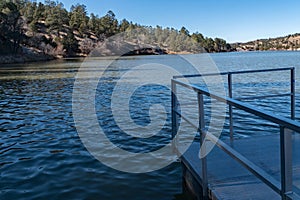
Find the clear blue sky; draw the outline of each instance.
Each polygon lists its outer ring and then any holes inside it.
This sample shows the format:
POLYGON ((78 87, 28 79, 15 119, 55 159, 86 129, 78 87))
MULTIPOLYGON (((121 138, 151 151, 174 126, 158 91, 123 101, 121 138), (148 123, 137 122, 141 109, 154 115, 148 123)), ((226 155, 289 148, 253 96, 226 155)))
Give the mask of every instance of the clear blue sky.
POLYGON ((118 20, 125 18, 130 21, 144 25, 149 25, 154 26, 159 25, 165 27, 173 27, 179 30, 183 25, 192 33, 197 31, 209 37, 220 37, 230 42, 244 42, 255 39, 282 36, 295 33, 300 32, 300 0, 60 0, 68 11, 71 5, 78 3, 86 5, 89 13, 94 13, 102 16, 106 14, 109 9, 115 13, 118 20))

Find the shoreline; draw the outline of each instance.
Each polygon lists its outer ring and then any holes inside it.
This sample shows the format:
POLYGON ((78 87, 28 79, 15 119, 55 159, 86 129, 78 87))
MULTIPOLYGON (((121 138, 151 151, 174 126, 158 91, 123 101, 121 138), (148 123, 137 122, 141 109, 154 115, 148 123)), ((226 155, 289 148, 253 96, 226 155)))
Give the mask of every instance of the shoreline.
POLYGON ((18 54, 14 55, 0 55, 0 64, 21 64, 37 62, 44 61, 49 61, 57 59, 56 57, 44 54, 18 54))
MULTIPOLYGON (((7 64, 24 64, 38 62, 47 61, 51 61, 61 59, 66 59, 81 58, 85 58, 88 56, 81 56, 67 57, 65 58, 61 57, 56 57, 45 54, 18 54, 16 55, 0 55, 0 65, 2 64, 6 65, 7 64)), ((185 52, 170 52, 163 54, 135 54, 123 55, 127 57, 134 56, 155 55, 179 55, 194 54, 194 53, 183 51, 185 52)), ((275 50, 259 51, 261 50, 254 51, 250 51, 246 50, 245 51, 241 51, 221 52, 215 52, 210 54, 223 53, 242 52, 240 53, 247 52, 300 52, 299 50, 275 50)))

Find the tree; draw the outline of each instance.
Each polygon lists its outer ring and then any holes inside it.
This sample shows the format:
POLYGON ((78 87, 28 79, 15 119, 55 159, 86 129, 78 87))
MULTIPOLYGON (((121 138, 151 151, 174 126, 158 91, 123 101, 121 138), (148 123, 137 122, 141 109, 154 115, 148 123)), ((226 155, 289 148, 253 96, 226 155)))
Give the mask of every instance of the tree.
POLYGON ((79 30, 79 32, 83 35, 86 31, 88 27, 88 22, 89 20, 87 16, 86 6, 82 4, 83 5, 78 4, 76 6, 72 5, 71 10, 70 17, 70 21, 69 23, 72 28, 75 29, 79 30))
POLYGON ((2 43, 7 44, 5 45, 11 46, 12 53, 17 53, 20 47, 20 43, 24 38, 25 37, 23 27, 23 21, 21 17, 21 15, 18 9, 17 5, 11 2, 8 2, 1 4, 0 21, 0 40, 2 40, 2 43))
POLYGON ((96 32, 97 28, 97 23, 98 17, 96 16, 92 13, 91 13, 88 23, 88 27, 91 31, 96 32))
POLYGON ((27 2, 23 8, 21 10, 21 14, 25 17, 28 22, 29 23, 33 21, 34 19, 34 14, 37 7, 37 3, 35 2, 33 2, 33 3, 29 1, 30 2, 27 2))
POLYGON ((57 31, 57 35, 59 35, 59 30, 60 32, 63 28, 63 25, 67 24, 69 20, 68 13, 65 9, 64 10, 63 4, 60 3, 55 6, 49 8, 46 20, 46 24, 49 28, 50 31, 55 30, 57 31))
POLYGON ((40 2, 39 3, 35 10, 33 18, 37 21, 41 20, 45 20, 45 5, 40 2))
POLYGON ((185 35, 188 36, 189 36, 189 31, 184 27, 183 26, 180 30, 180 33, 185 35))
POLYGON ((204 39, 204 37, 201 33, 195 32, 197 33, 193 33, 191 36, 192 39, 196 41, 196 42, 200 44, 203 43, 204 39))
POLYGON ((129 28, 130 24, 126 19, 123 19, 120 24, 119 29, 120 32, 124 32, 129 28))
POLYGON ((106 15, 104 17, 100 18, 100 22, 102 30, 99 31, 101 31, 107 36, 105 37, 109 37, 119 32, 118 29, 118 22, 116 18, 115 19, 115 15, 112 11, 108 11, 106 15))
POLYGON ((63 47, 63 48, 65 51, 67 56, 72 56, 77 54, 75 53, 79 53, 79 44, 75 37, 75 36, 72 31, 70 31, 66 34, 68 35, 64 37, 62 41, 63 47))
POLYGON ((226 47, 226 41, 220 38, 215 38, 214 42, 215 42, 214 46, 214 50, 217 52, 219 52, 227 50, 226 47))
POLYGON ((6 0, 6 2, 10 2, 15 4, 17 8, 18 11, 19 9, 19 11, 23 9, 26 5, 27 2, 28 4, 28 0, 6 0))
POLYGON ((207 52, 214 52, 214 40, 211 38, 207 38, 206 36, 204 43, 203 41, 203 46, 207 52))
POLYGON ((35 20, 31 21, 31 23, 29 25, 30 28, 34 35, 37 31, 38 33, 38 24, 37 20, 33 19, 35 20))
POLYGON ((228 51, 232 51, 233 50, 230 44, 228 43, 226 43, 226 50, 228 51))

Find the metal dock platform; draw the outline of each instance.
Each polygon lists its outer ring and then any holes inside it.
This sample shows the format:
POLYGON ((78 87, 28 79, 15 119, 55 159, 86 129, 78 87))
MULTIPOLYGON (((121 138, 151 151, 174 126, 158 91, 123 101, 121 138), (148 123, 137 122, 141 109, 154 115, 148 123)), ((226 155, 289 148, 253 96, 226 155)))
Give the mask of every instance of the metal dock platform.
MULTIPOLYGON (((209 154, 207 157, 207 169, 208 191, 208 197, 211 199, 229 199, 233 200, 252 199, 259 200, 274 199, 281 199, 281 196, 270 188, 262 181, 229 156, 216 146, 209 154)), ((280 157, 273 155, 280 152, 279 137, 277 136, 263 136, 259 138, 247 138, 235 140, 233 149, 237 152, 243 152, 243 156, 249 160, 254 161, 257 166, 264 169, 265 173, 270 174, 279 184, 281 176, 280 164, 280 157), (257 148, 257 143, 262 144, 257 148)), ((185 190, 189 191, 195 198, 200 199, 202 198, 202 176, 201 161, 197 153, 200 149, 199 143, 194 142, 181 158, 182 161, 184 186, 185 190)), ((294 148, 292 153, 297 159, 293 163, 293 172, 292 170, 294 184, 300 186, 300 149, 294 148)), ((300 144, 300 137, 298 134, 292 136, 293 145, 300 144)), ((299 188, 294 187, 295 193, 291 194, 292 199, 298 199, 295 194, 299 193, 299 188)), ((229 140, 227 144, 231 145, 229 140)))
POLYGON ((182 163, 183 175, 183 188, 189 195, 193 199, 283 199, 300 199, 300 123, 295 121, 295 72, 294 68, 281 68, 277 69, 244 71, 242 72, 228 72, 217 74, 176 76, 172 80, 172 137, 175 138, 174 146, 174 150, 178 152, 177 143, 178 131, 180 124, 180 120, 184 120, 192 126, 200 134, 200 141, 192 143, 187 150, 180 157, 182 163), (255 107, 236 99, 232 98, 232 75, 246 73, 264 73, 272 71, 290 71, 290 93, 253 97, 256 98, 266 98, 280 96, 290 96, 290 109, 291 113, 290 118, 278 116, 272 113, 255 107), (278 129, 278 134, 273 134, 257 137, 234 139, 233 120, 233 109, 238 109, 275 124, 278 129), (220 139, 207 130, 205 118, 205 108, 204 95, 212 99, 226 104, 228 106, 229 120, 230 138, 226 139, 220 139), (206 90, 198 86, 181 81, 180 78, 186 78, 200 76, 214 76, 217 75, 227 75, 228 79, 228 97, 224 97, 213 94, 206 90), (196 125, 180 112, 177 96, 177 87, 182 87, 197 93, 198 121, 196 125), (206 155, 207 146, 214 145, 211 151, 206 155))

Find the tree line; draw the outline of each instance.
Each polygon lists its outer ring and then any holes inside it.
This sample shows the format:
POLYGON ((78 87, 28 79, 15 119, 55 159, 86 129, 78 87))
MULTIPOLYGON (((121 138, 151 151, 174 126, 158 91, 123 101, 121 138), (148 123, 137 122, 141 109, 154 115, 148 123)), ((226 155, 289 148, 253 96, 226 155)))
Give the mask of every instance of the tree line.
POLYGON ((125 19, 118 21, 113 11, 109 11, 102 17, 92 13, 88 15, 86 6, 82 4, 73 5, 69 11, 65 9, 63 3, 50 0, 45 0, 44 3, 26 0, 5 0, 0 2, 0 54, 16 54, 24 52, 24 48, 55 56, 63 56, 86 55, 98 44, 110 37, 119 33, 128 32, 135 29, 141 29, 148 43, 156 45, 169 51, 178 52, 185 51, 193 53, 198 52, 202 48, 208 52, 214 52, 233 51, 232 47, 223 39, 205 37, 199 32, 190 34, 188 30, 184 27, 179 30, 172 28, 164 28, 160 26, 153 27, 140 25, 129 21, 125 19))

